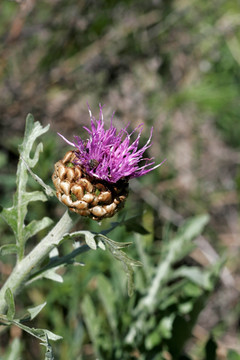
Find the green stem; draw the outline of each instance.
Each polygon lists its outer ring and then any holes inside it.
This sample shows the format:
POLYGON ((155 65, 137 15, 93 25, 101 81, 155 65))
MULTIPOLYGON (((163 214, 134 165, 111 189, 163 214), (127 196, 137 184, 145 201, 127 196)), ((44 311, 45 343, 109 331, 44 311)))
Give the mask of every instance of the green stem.
POLYGON ((20 261, 16 265, 9 277, 3 286, 0 291, 0 313, 5 313, 7 305, 5 299, 5 293, 8 287, 15 296, 18 293, 28 278, 31 272, 36 266, 42 262, 44 258, 48 255, 53 248, 59 245, 61 241, 64 234, 68 233, 73 226, 78 220, 79 216, 73 213, 66 212, 59 221, 43 240, 27 255, 20 261))

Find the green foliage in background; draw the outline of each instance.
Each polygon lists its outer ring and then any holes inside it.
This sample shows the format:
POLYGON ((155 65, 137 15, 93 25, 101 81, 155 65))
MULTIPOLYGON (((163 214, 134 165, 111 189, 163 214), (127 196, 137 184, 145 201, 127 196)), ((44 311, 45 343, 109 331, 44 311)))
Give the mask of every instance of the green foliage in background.
POLYGON ((138 269, 136 273, 136 291, 133 298, 127 300, 126 291, 122 286, 121 271, 116 275, 117 270, 113 264, 110 268, 110 273, 107 277, 101 274, 96 277, 97 288, 93 295, 85 295, 81 306, 89 335, 94 347, 95 353, 99 359, 164 359, 164 352, 170 353, 174 359, 179 359, 183 352, 183 346, 189 338, 194 325, 200 312, 204 307, 207 299, 215 287, 221 265, 220 263, 205 270, 194 266, 178 265, 182 260, 194 247, 193 239, 200 234, 208 219, 208 216, 199 216, 188 221, 181 227, 173 238, 165 238, 161 247, 161 252, 155 263, 152 257, 145 248, 144 237, 136 234, 135 238, 136 242, 137 254, 144 264, 142 270, 138 269))

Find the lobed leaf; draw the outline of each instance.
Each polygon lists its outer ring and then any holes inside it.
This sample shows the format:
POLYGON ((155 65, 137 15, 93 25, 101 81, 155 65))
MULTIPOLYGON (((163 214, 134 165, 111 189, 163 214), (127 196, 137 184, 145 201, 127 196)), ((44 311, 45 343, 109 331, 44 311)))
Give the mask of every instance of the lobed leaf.
POLYGON ((47 131, 50 126, 42 127, 39 122, 34 122, 33 115, 29 114, 26 120, 26 124, 23 142, 19 147, 20 158, 18 165, 16 181, 16 191, 13 202, 13 206, 7 209, 2 210, 1 215, 12 229, 15 235, 16 239, 18 254, 20 260, 24 255, 24 246, 27 239, 50 224, 50 220, 43 219, 37 225, 37 221, 30 224, 25 228, 25 224, 24 222, 27 212, 27 207, 30 202, 35 201, 46 201, 47 199, 46 195, 40 191, 27 192, 26 188, 28 177, 27 169, 25 163, 27 162, 29 168, 35 166, 39 158, 39 155, 43 148, 42 143, 39 143, 33 156, 31 156, 32 147, 36 139, 47 131))

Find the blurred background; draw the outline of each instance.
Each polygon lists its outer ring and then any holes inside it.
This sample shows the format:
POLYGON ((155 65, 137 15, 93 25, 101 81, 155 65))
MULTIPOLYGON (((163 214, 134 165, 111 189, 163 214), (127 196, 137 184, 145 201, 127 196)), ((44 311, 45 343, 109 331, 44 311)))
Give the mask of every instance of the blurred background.
MULTIPOLYGON (((167 162, 155 171, 140 179, 131 183, 131 190, 125 211, 128 216, 143 216, 143 223, 150 233, 144 240, 153 256, 157 256, 166 227, 173 231, 188 217, 204 213, 210 214, 210 223, 204 237, 198 238, 198 247, 191 255, 189 261, 204 267, 215 263, 219 256, 227 259, 221 278, 203 310, 185 348, 190 359, 200 359, 203 346, 208 342, 210 334, 214 334, 219 359, 225 359, 230 348, 240 353, 239 336, 240 311, 239 304, 240 276, 239 253, 239 208, 240 174, 239 170, 240 124, 239 86, 240 82, 240 5, 238 1, 222 0, 207 2, 192 0, 122 0, 78 0, 24 0, 20 1, 1 0, 0 5, 0 166, 1 205, 10 206, 15 188, 15 175, 18 158, 17 146, 23 137, 26 115, 31 112, 42 125, 51 124, 50 132, 43 138, 44 152, 34 171, 50 184, 54 164, 69 148, 55 133, 59 132, 71 140, 74 135, 83 135, 82 125, 89 126, 88 102, 94 115, 98 117, 98 103, 105 104, 104 116, 106 125, 115 111, 115 125, 119 130, 129 122, 131 130, 144 121, 142 146, 147 140, 153 125, 153 144, 148 153, 158 163, 167 157, 167 162)), ((54 345, 57 359, 96 359, 87 331, 80 306, 84 294, 91 293, 97 306, 101 308, 95 295, 97 274, 102 273, 111 278, 110 266, 114 267, 115 288, 118 284, 117 273, 123 271, 112 263, 108 255, 97 252, 90 252, 84 256, 85 268, 66 270, 64 284, 40 282, 19 299, 19 311, 22 303, 42 303, 46 297, 49 305, 40 315, 37 326, 49 328, 64 336, 65 340, 54 345)), ((38 343, 13 329, 1 337, 2 354, 11 340, 22 335, 24 359, 41 359, 39 352, 43 350, 38 343)), ((30 207, 29 220, 47 215, 57 220, 65 210, 56 200, 30 207)), ((99 225, 83 218, 77 228, 99 230, 99 225)), ((9 241, 14 237, 1 219, 1 230, 3 242, 9 241)), ((118 230, 111 237, 115 240, 132 240, 131 235, 118 230)), ((3 278, 11 271, 10 258, 0 263, 3 278)), ((130 357, 106 355, 105 359, 136 359, 141 357, 132 352, 130 357)), ((101 229, 110 225, 111 219, 103 223, 101 229)))

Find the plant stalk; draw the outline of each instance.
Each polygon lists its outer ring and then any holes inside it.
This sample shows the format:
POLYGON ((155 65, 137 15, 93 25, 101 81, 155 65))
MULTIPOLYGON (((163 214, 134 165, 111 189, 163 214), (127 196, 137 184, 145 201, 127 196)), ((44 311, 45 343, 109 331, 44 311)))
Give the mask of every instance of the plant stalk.
POLYGON ((37 265, 41 263, 44 259, 51 251, 55 247, 59 245, 61 241, 64 234, 68 233, 73 226, 79 218, 78 214, 71 213, 67 210, 62 217, 46 237, 42 239, 38 245, 27 255, 20 261, 16 264, 12 272, 1 289, 0 292, 0 314, 4 314, 6 310, 7 306, 5 299, 5 293, 8 288, 10 289, 14 296, 19 292, 28 278, 31 272, 37 265))

